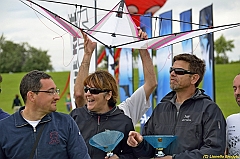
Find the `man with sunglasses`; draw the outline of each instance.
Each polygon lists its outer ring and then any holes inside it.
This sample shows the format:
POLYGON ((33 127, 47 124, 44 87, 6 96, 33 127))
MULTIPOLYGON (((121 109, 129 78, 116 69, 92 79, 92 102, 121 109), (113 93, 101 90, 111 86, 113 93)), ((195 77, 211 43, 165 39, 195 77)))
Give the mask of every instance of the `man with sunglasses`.
POLYGON ((205 72, 205 65, 203 61, 194 55, 190 54, 178 54, 173 59, 173 64, 169 71, 170 75, 170 86, 172 91, 165 96, 156 107, 148 121, 144 126, 142 135, 134 131, 129 133, 128 141, 128 145, 134 147, 133 150, 137 157, 152 157, 156 154, 155 149, 142 137, 146 135, 173 135, 177 137, 168 147, 163 150, 165 156, 160 159, 191 159, 214 158, 224 158, 224 153, 226 142, 226 124, 225 119, 219 107, 201 89, 197 88, 202 80, 205 72))
POLYGON ((51 76, 41 71, 34 70, 26 74, 22 79, 20 83, 20 93, 25 104, 25 106, 21 107, 18 112, 16 112, 7 118, 0 121, 0 125, 1 129, 0 134, 0 159, 30 159, 34 158, 45 159, 90 159, 85 142, 74 120, 69 115, 56 112, 56 104, 59 99, 59 91, 51 77, 51 76))
MULTIPOLYGON (((9 114, 5 112, 0 108, 0 120, 5 118, 9 116, 9 114)), ((1 86, 2 80, 2 76, 0 74, 0 94, 1 92, 1 86)))
MULTIPOLYGON (((134 125, 136 125, 142 116, 148 109, 151 105, 151 101, 149 99, 150 96, 155 89, 157 85, 157 81, 155 72, 151 57, 150 56, 147 49, 140 49, 139 51, 143 66, 144 78, 144 85, 139 88, 128 98, 117 106, 123 110, 125 114, 131 118, 134 125)), ((76 80, 74 88, 74 92, 75 102, 77 107, 81 107, 85 105, 86 101, 84 95, 84 87, 83 82, 85 78, 89 75, 89 68, 90 62, 92 55, 93 52, 96 47, 96 43, 91 41, 87 36, 85 36, 84 47, 84 54, 78 74, 76 80)), ((145 31, 144 33, 140 28, 138 28, 139 32, 138 33, 140 38, 143 39, 147 39, 147 35, 145 31)))

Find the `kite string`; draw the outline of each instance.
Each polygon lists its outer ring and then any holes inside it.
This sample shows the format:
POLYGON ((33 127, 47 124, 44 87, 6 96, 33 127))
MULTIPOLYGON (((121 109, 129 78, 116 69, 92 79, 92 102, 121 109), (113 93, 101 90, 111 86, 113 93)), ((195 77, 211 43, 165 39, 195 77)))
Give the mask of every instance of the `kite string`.
MULTIPOLYGON (((61 38, 63 39, 63 60, 64 58, 64 41, 63 37, 58 34, 59 36, 61 37, 55 37, 58 38, 62 37, 61 38)), ((169 53, 169 54, 167 58, 166 59, 166 60, 170 58, 169 57, 171 54, 169 49, 168 47, 169 53)), ((53 31, 53 30, 48 27, 42 22, 46 27, 53 31)), ((154 34, 156 30, 156 21, 155 23, 155 29, 154 34)), ((145 25, 146 27, 150 28, 149 26, 145 25)), ((81 9, 82 5, 81 7, 80 5, 80 11, 81 9)), ((156 20, 158 17, 155 17, 156 20)), ((81 15, 80 13, 80 17, 81 19, 81 15)), ((160 18, 161 20, 163 19, 161 18, 160 18)), ((195 50, 197 48, 196 46, 195 50)), ((39 20, 41 21, 40 18, 39 20)), ((54 32, 57 34, 55 31, 54 32)), ((35 14, 36 14, 36 13, 35 12, 35 14)), ((152 30, 153 29, 151 29, 151 30, 152 30)), ((72 57, 72 59, 73 59, 73 58, 72 57)), ((71 59, 71 61, 72 61, 72 60, 71 59)), ((64 62, 63 63, 64 65, 64 62)), ((166 62, 165 61, 165 63, 166 63, 166 62)), ((70 63, 69 62, 69 64, 70 64, 70 63)), ((164 65, 165 65, 165 64, 164 63, 164 65)), ((161 68, 161 70, 162 70, 162 69, 161 68)), ((54 39, 55 39, 55 38, 54 38, 54 39)))
MULTIPOLYGON (((168 52, 169 52, 167 57, 166 58, 164 62, 164 65, 159 69, 161 70, 157 71, 157 73, 161 72, 166 65, 168 59, 170 59, 170 57, 172 54, 171 49, 170 51, 170 46, 173 46, 171 45, 169 46, 165 46, 168 47, 168 52)), ((181 52, 184 53, 189 53, 190 55, 190 53, 194 54, 194 53, 198 47, 200 42, 200 40, 198 40, 198 44, 197 42, 196 47, 191 51, 193 52, 181 52)), ((151 27, 144 24, 144 25, 152 30, 154 30, 154 34, 155 36, 156 26, 157 20, 155 21, 155 25, 154 29, 151 29, 151 27)), ((208 30, 208 28, 205 33, 207 34, 208 30)), ((209 28, 213 27, 211 26, 207 27, 209 28)), ((157 49, 156 51, 156 57, 157 55, 157 49)), ((160 20, 162 21, 162 17, 160 20)), ((201 36, 203 36, 202 34, 201 36)), ((192 37, 191 39, 193 39, 192 37)))
POLYGON ((64 45, 65 47, 64 40, 63 36, 67 34, 68 33, 63 33, 65 34, 61 35, 46 25, 40 18, 36 13, 35 8, 34 10, 32 4, 30 1, 30 6, 34 12, 34 13, 40 22, 47 28, 59 36, 53 38, 53 40, 58 39, 56 38, 61 38, 62 40, 62 48, 63 52, 62 50, 63 60, 63 65, 66 67, 68 67, 72 62, 74 58, 74 54, 72 57, 72 58, 69 63, 65 65, 64 58, 65 60, 65 54, 64 49, 65 51, 64 45))
MULTIPOLYGON (((42 1, 50 3, 62 4, 63 5, 78 6, 85 7, 90 9, 94 9, 108 12, 112 12, 110 11, 118 13, 118 11, 114 11, 107 9, 95 7, 83 5, 81 5, 74 3, 69 3, 57 1, 51 0, 39 0, 37 1, 42 1)), ((128 14, 132 16, 132 15, 135 16, 144 16, 154 18, 161 19, 161 18, 165 20, 169 20, 179 22, 191 24, 196 25, 208 27, 208 26, 201 24, 189 22, 178 20, 166 18, 159 17, 150 15, 147 15, 135 13, 124 12, 121 14, 128 14)))

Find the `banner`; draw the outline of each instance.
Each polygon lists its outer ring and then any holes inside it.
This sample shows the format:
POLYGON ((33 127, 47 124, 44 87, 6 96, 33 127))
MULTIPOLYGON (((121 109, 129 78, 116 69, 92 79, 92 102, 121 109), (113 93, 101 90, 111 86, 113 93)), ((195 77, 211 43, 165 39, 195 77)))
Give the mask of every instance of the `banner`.
POLYGON ((115 74, 115 78, 118 84, 119 82, 119 61, 121 50, 121 48, 117 48, 115 49, 114 60, 115 68, 114 72, 115 74))
MULTIPOLYGON (((148 13, 142 16, 140 16, 140 25, 141 29, 147 33, 148 37, 148 38, 152 37, 152 22, 151 13, 148 13)), ((139 87, 141 87, 144 83, 144 76, 142 63, 140 55, 138 57, 138 64, 139 80, 139 87)), ((141 127, 141 131, 144 125, 150 117, 152 113, 153 108, 151 107, 150 107, 145 114, 141 117, 140 121, 141 127)), ((151 58, 152 56, 152 50, 149 49, 148 51, 150 55, 151 58)), ((152 100, 152 94, 149 99, 151 102, 152 100)))
MULTIPOLYGON (((83 47, 84 47, 83 39, 78 38, 71 36, 71 46, 73 58, 71 71, 70 76, 70 91, 72 106, 73 109, 76 108, 74 96, 74 88, 75 82, 79 69, 84 53, 83 47)), ((94 9, 83 7, 80 8, 80 7, 77 8, 72 6, 68 8, 68 18, 70 22, 77 26, 82 28, 87 29, 91 28, 95 23, 94 21, 90 21, 89 19, 90 17, 94 17, 95 15, 94 9)), ((93 53, 91 61, 90 70, 90 72, 94 72, 96 67, 96 55, 93 53)), ((82 0, 81 3, 82 5, 87 6, 94 6, 94 1, 84 0, 82 0)), ((75 0, 71 0, 71 2, 73 2, 77 3, 79 1, 75 0)))
POLYGON ((111 49, 107 48, 105 48, 107 58, 108 72, 112 74, 113 78, 114 76, 115 65, 114 60, 114 49, 109 50, 111 49))
MULTIPOLYGON (((185 11, 181 13, 180 14, 180 32, 184 32, 192 30, 192 11, 191 9, 186 11, 185 11)), ((182 45, 183 53, 191 53, 191 54, 193 53, 192 40, 193 39, 190 39, 182 41, 182 45)))
MULTIPOLYGON (((157 100, 156 103, 158 104, 161 100, 167 93, 171 91, 170 86, 170 78, 169 69, 172 65, 172 45, 165 47, 158 50, 157 51, 156 53, 157 69, 158 85, 156 91, 157 96, 157 100)), ((160 19, 159 29, 160 27, 159 34, 161 36, 173 33, 172 32, 172 11, 170 10, 159 15, 160 19)))
POLYGON ((132 95, 133 91, 133 70, 132 53, 132 49, 126 48, 122 48, 120 53, 119 64, 119 72, 118 76, 119 86, 119 90, 120 102, 124 101, 124 100, 132 95))
MULTIPOLYGON (((202 87, 205 91, 206 94, 210 96, 213 101, 215 101, 215 92, 214 73, 214 48, 213 33, 210 33, 200 36, 201 53, 202 53, 203 60, 205 61, 206 66, 206 70, 205 74, 203 78, 203 87, 202 87)), ((204 8, 200 11, 199 24, 200 24, 199 27, 200 29, 209 27, 213 26, 213 18, 212 5, 209 6, 204 8)))

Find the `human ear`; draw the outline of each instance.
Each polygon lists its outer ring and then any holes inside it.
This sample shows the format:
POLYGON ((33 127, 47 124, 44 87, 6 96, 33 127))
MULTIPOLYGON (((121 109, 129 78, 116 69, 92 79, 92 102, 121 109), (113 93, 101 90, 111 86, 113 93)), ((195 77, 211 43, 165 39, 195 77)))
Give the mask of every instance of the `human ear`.
POLYGON ((200 76, 198 74, 194 74, 192 75, 191 76, 191 84, 192 84, 196 85, 194 84, 199 80, 200 76))
POLYGON ((105 98, 106 100, 110 100, 112 96, 112 91, 107 92, 105 94, 105 98))
POLYGON ((31 101, 32 103, 35 99, 35 95, 36 95, 34 92, 30 91, 27 93, 27 100, 31 101))

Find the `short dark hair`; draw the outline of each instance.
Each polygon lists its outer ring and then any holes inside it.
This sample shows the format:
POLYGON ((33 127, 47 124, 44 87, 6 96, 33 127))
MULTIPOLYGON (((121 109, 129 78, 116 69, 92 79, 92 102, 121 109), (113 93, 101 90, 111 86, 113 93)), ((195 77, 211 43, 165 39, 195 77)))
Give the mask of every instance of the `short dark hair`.
POLYGON ((42 79, 50 79, 51 77, 51 76, 43 72, 43 71, 34 70, 30 72, 25 75, 22 79, 20 85, 20 93, 24 102, 25 103, 26 103, 27 97, 27 93, 30 91, 37 91, 41 89, 42 85, 40 81, 42 79))
POLYGON ((188 68, 190 72, 193 72, 199 75, 200 76, 199 80, 195 83, 195 87, 198 87, 202 80, 206 69, 206 66, 203 60, 202 60, 195 55, 191 54, 183 53, 185 54, 181 54, 174 56, 173 61, 173 62, 181 60, 189 63, 189 68, 188 68))

